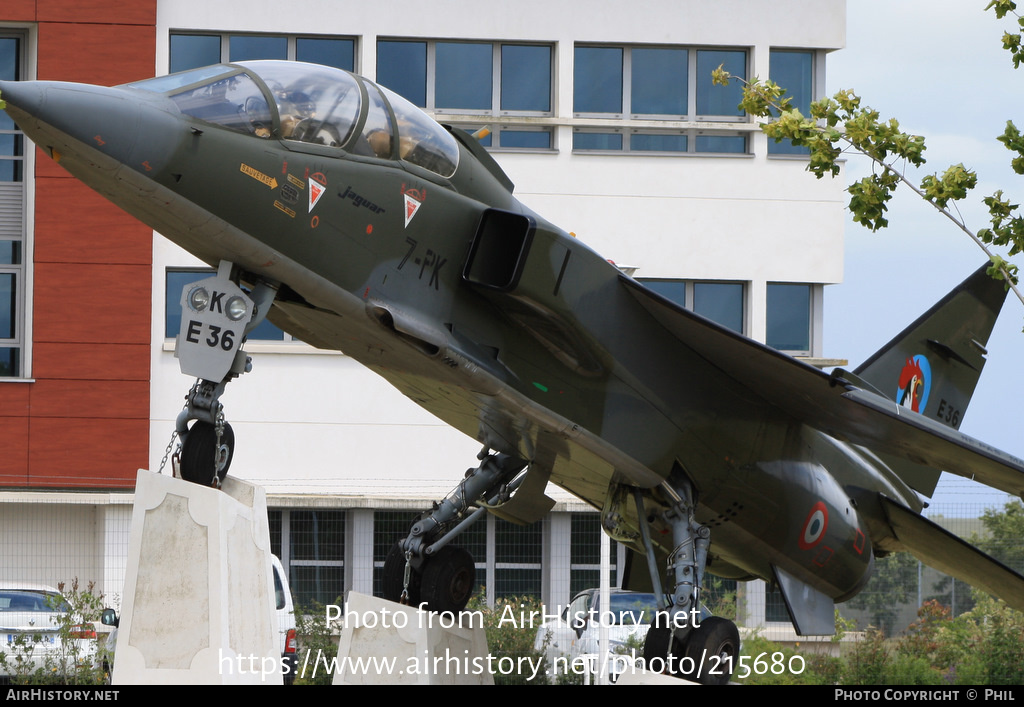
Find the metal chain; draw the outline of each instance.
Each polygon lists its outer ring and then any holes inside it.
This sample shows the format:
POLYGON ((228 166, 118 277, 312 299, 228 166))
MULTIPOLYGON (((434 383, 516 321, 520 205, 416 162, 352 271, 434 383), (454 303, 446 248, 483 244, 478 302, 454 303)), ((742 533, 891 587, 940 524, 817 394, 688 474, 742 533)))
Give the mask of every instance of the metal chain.
POLYGON ((211 480, 211 485, 215 488, 220 488, 221 484, 219 473, 221 464, 221 441, 225 426, 225 417, 223 411, 223 406, 219 402, 215 403, 216 408, 215 423, 215 443, 213 452, 214 456, 213 463, 213 476, 211 480))
POLYGON ((170 437, 170 440, 166 448, 159 467, 158 473, 162 474, 172 450, 175 441, 178 435, 177 430, 173 430, 170 437))

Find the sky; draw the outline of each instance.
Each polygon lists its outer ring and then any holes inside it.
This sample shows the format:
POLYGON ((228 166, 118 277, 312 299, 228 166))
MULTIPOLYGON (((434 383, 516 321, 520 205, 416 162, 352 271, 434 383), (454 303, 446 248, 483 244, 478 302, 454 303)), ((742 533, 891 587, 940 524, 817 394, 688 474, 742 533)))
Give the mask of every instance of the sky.
MULTIPOLYGON (((983 10, 989 0, 848 0, 846 48, 828 55, 826 81, 829 96, 843 88, 852 89, 885 120, 894 116, 905 131, 925 136, 927 163, 914 181, 959 162, 978 173, 979 183, 960 210, 974 231, 989 224, 982 198, 1001 188, 1014 204, 1024 201, 1024 178, 1010 170, 1011 153, 995 140, 1010 119, 1024 128, 1024 67, 1015 71, 1009 53, 1002 49, 1001 36, 1015 25, 983 10)), ((852 369, 982 264, 987 256, 948 220, 910 191, 894 196, 889 209, 889 228, 873 233, 847 218, 844 283, 825 288, 824 356, 848 359, 852 369)), ((989 359, 960 431, 1024 459, 1024 437, 1021 420, 1024 379, 1018 363, 1024 360, 1024 305, 1010 294, 988 346, 989 359)), ((976 515, 984 505, 1001 507, 1010 496, 945 473, 932 503, 933 510, 949 515, 976 515)), ((870 165, 865 158, 849 157, 844 175, 848 183, 869 173, 870 165)), ((1024 270, 1024 255, 1016 259, 1024 270)))

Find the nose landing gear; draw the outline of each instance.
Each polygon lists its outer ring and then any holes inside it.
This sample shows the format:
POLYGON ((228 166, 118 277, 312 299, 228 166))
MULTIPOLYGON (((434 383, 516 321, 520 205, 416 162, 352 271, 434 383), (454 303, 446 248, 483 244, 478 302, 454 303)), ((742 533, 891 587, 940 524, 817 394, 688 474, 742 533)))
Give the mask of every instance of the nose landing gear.
POLYGON ((199 378, 186 396, 186 405, 176 419, 175 432, 181 443, 176 457, 178 474, 187 481, 219 488, 230 467, 234 449, 234 431, 225 420, 220 399, 228 382, 251 369, 251 360, 242 349, 246 336, 262 322, 276 295, 277 287, 269 283, 259 283, 249 295, 238 286, 231 262, 221 261, 217 275, 185 286, 181 295, 182 318, 175 351, 182 373, 199 378))

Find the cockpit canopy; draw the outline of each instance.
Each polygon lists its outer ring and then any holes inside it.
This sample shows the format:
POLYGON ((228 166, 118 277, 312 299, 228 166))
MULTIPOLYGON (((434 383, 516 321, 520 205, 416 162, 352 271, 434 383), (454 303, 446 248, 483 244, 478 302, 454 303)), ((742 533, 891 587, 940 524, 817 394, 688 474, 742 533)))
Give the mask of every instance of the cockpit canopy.
POLYGON ((454 137, 406 99, 361 77, 327 66, 285 61, 251 61, 232 64, 216 65, 133 83, 127 86, 168 95, 183 113, 203 121, 265 139, 281 139, 300 149, 302 144, 320 145, 367 157, 404 160, 447 178, 453 175, 458 165, 459 149, 454 137))

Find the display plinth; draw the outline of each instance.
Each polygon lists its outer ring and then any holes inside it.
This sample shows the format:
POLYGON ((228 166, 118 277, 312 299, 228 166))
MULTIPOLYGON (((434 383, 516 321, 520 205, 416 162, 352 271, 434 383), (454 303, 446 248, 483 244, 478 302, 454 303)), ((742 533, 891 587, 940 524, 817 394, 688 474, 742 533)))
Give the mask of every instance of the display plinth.
POLYGON ((220 490, 139 469, 136 486, 125 587, 112 676, 113 684, 282 684, 282 678, 265 493, 260 487, 227 476, 220 490))

